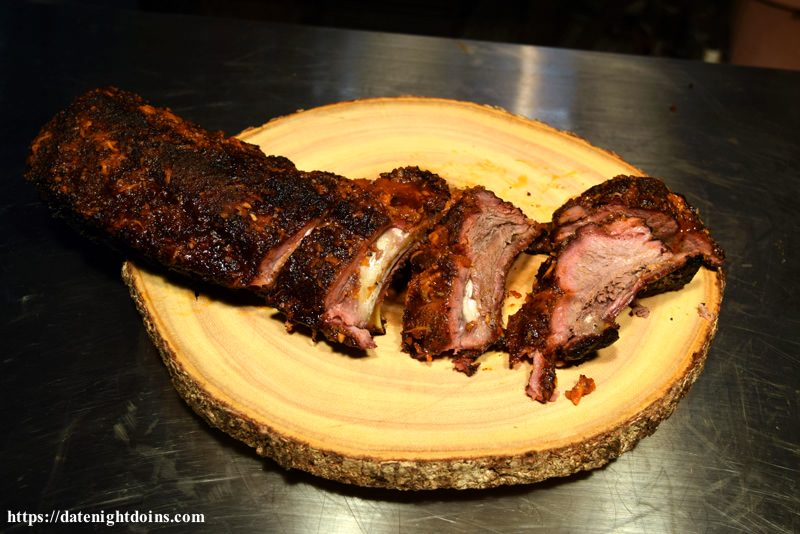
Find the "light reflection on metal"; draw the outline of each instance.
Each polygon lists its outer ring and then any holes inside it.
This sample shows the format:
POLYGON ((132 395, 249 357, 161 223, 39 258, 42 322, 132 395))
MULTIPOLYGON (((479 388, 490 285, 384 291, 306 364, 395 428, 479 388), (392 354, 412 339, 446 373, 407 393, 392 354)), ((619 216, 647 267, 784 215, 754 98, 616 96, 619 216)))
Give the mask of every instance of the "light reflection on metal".
POLYGON ((545 122, 560 129, 571 129, 572 125, 571 109, 574 99, 574 86, 570 84, 564 84, 558 83, 563 76, 560 71, 564 69, 571 71, 573 67, 569 61, 558 66, 557 71, 552 72, 546 63, 542 49, 529 46, 523 46, 519 48, 518 61, 519 68, 515 90, 514 107, 513 112, 531 118, 545 122), (558 104, 553 108, 553 102, 558 104))

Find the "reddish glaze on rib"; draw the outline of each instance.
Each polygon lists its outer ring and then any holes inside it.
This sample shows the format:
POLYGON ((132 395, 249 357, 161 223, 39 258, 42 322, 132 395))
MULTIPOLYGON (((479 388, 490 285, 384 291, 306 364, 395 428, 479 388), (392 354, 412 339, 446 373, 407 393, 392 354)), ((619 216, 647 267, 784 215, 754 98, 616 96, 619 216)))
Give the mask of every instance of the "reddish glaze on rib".
POLYGON ((556 387, 555 370, 557 364, 578 360, 598 349, 613 343, 618 337, 616 317, 636 296, 680 288, 691 279, 701 265, 716 269, 723 264, 723 253, 683 197, 672 193, 658 180, 651 178, 619 177, 592 188, 556 211, 547 240, 542 241, 550 251, 550 256, 541 267, 537 284, 520 310, 510 317, 506 332, 506 342, 512 364, 525 360, 534 363, 527 390, 531 397, 542 402, 550 400, 556 387))

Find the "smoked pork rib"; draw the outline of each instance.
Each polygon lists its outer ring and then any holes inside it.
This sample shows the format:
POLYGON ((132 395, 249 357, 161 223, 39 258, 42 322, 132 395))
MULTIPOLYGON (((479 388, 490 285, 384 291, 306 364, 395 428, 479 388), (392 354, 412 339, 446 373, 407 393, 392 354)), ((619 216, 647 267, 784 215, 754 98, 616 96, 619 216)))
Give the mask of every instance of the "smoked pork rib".
POLYGON ((425 243, 411 258, 412 276, 408 286, 402 336, 403 349, 418 359, 430 359, 446 353, 455 356, 455 368, 471 375, 476 369, 474 359, 495 343, 502 333, 501 312, 507 274, 514 260, 542 230, 541 226, 528 218, 517 208, 482 187, 475 187, 462 191, 442 223, 429 235, 425 243))
POLYGON ((542 402, 550 401, 556 386, 555 366, 583 358, 592 352, 616 341, 619 327, 614 319, 636 296, 680 288, 691 279, 701 265, 714 269, 720 268, 724 260, 723 252, 710 236, 697 215, 682 196, 670 192, 662 182, 653 178, 621 176, 594 187, 556 211, 546 239, 540 239, 536 246, 550 249, 550 256, 541 266, 537 283, 521 308, 509 318, 505 339, 512 365, 526 359, 534 365, 526 392, 533 398, 542 402))
POLYGON ((547 224, 549 232, 544 233, 530 247, 532 252, 548 252, 556 249, 565 240, 573 235, 581 226, 594 222, 601 221, 611 215, 624 215, 642 218, 651 229, 655 238, 665 242, 672 250, 695 250, 712 267, 722 266, 724 254, 710 236, 697 214, 682 195, 670 191, 662 181, 656 178, 620 175, 590 188, 579 196, 572 198, 554 212, 552 222, 547 224))
POLYGON ((581 195, 569 200, 554 213, 552 222, 548 224, 549 231, 542 234, 530 247, 532 252, 547 252, 555 250, 581 227, 592 222, 597 223, 612 215, 623 215, 642 218, 653 234, 654 238, 664 242, 671 251, 689 255, 684 265, 660 279, 651 281, 638 295, 645 296, 679 289, 689 282, 703 264, 712 269, 720 267, 724 260, 724 253, 712 238, 694 210, 682 195, 671 192, 660 179, 620 175, 590 188, 581 195))
POLYGON ((405 258, 408 251, 440 217, 449 198, 448 186, 440 177, 412 166, 383 174, 373 183, 333 206, 323 222, 313 229, 288 259, 284 268, 278 276, 270 299, 292 321, 312 326, 320 330, 330 339, 362 348, 375 347, 371 334, 384 333, 379 305, 391 275, 405 258))
MULTIPOLYGON (((344 224, 368 237, 374 229, 402 227, 404 233, 416 236, 436 221, 427 218, 432 208, 444 204, 449 194, 441 177, 409 169, 422 185, 415 194, 397 185, 394 196, 366 180, 349 180, 331 173, 299 171, 287 158, 264 155, 258 147, 200 128, 165 109, 155 108, 139 97, 112 87, 89 91, 47 123, 32 143, 26 178, 35 184, 49 205, 82 228, 120 248, 189 275, 230 288, 248 288, 266 296, 267 303, 279 307, 284 301, 276 284, 279 275, 303 255, 302 245, 318 228, 344 224), (385 203, 398 202, 403 210, 385 203), (364 222, 365 229, 354 228, 364 222)), ((328 327, 325 316, 302 310, 302 305, 292 301, 288 314, 295 320, 310 318, 308 324, 337 340, 363 349, 374 345, 368 333, 328 327)), ((327 256, 322 258, 338 264, 336 273, 344 272, 348 258, 357 263, 377 242, 366 236, 351 256, 327 256)), ((385 261, 369 272, 381 287, 391 270, 385 261)), ((380 305, 381 291, 364 291, 368 300, 366 307, 380 305)))

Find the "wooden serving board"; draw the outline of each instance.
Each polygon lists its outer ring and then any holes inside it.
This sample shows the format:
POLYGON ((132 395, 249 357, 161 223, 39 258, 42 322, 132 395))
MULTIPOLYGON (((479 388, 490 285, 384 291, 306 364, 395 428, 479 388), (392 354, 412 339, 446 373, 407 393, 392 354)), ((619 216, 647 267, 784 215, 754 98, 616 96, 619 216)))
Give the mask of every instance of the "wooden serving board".
MULTIPOLYGON (((486 353, 479 371, 473 378, 453 371, 450 360, 422 363, 399 351, 401 304, 386 302, 387 334, 377 338, 378 347, 360 358, 302 333, 288 334, 278 313, 254 302, 239 303, 202 294, 127 262, 123 275, 183 399, 210 423, 285 466, 347 483, 405 489, 476 488, 533 482, 601 466, 631 448, 668 416, 700 372, 716 325, 723 287, 723 275, 703 269, 685 289, 643 300, 651 312, 646 319, 620 314, 620 340, 587 363, 558 371, 560 394, 556 401, 543 406, 524 395, 528 368, 509 369, 504 354, 486 353), (562 393, 574 385, 580 373, 595 379, 598 388, 575 407, 562 393)), ((301 170, 323 169, 347 176, 373 178, 398 166, 415 165, 437 172, 455 186, 483 184, 537 220, 548 221, 555 208, 592 185, 619 174, 644 174, 615 156, 572 135, 494 108, 450 100, 404 97, 347 102, 296 113, 242 133, 240 138, 261 146, 266 153, 288 156, 301 170)), ((508 296, 504 313, 516 311, 530 287, 541 257, 523 255, 515 265, 508 286, 524 297, 508 296)))

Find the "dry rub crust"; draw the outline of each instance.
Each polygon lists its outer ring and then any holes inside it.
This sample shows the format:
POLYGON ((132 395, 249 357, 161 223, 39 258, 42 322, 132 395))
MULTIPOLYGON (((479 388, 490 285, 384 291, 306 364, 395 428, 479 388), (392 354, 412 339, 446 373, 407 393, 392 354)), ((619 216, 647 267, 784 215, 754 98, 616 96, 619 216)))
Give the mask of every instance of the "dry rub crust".
MULTIPOLYGON (((717 315, 712 319, 707 335, 685 370, 659 398, 641 410, 636 415, 604 433, 592 436, 566 447, 530 452, 516 456, 456 457, 444 460, 408 460, 386 461, 366 456, 348 457, 331 450, 315 448, 303 441, 291 439, 260 423, 209 393, 181 364, 181 357, 155 327, 139 288, 136 267, 127 261, 122 267, 122 275, 150 336, 158 349, 171 376, 174 387, 189 406, 209 424, 254 448, 259 455, 271 458, 286 469, 299 469, 330 480, 363 486, 406 490, 490 488, 506 485, 527 484, 601 467, 632 448, 643 438, 652 434, 660 423, 672 414, 678 402, 687 392, 702 371, 709 347, 717 328, 717 315)), ((724 287, 723 270, 714 273, 718 280, 721 300, 724 287)))
MULTIPOLYGON (((284 312, 290 322, 304 324, 319 330, 329 338, 356 347, 360 346, 346 330, 325 321, 323 317, 328 308, 327 302, 335 284, 340 277, 355 278, 357 268, 369 245, 382 233, 391 227, 400 227, 416 236, 434 224, 439 219, 450 194, 446 182, 439 176, 415 167, 405 167, 382 174, 375 185, 371 182, 352 181, 356 186, 346 199, 334 203, 321 222, 300 244, 290 257, 277 277, 273 288, 268 295, 268 302, 284 312)), ((383 278, 390 278, 392 273, 387 271, 383 278)), ((352 281, 350 287, 358 287, 352 281)))
MULTIPOLYGON (((274 287, 269 296, 269 302, 285 313, 289 322, 305 324, 313 328, 326 329, 322 317, 326 310, 325 300, 338 276, 352 263, 366 243, 382 229, 388 227, 390 221, 384 210, 377 204, 371 190, 355 190, 347 199, 336 203, 326 215, 323 222, 306 237, 288 259, 284 267, 277 276, 274 287)), ((330 339, 336 339, 336 333, 324 332, 330 339)))
POLYGON ((48 205, 83 230, 120 248, 184 273, 227 287, 246 287, 259 273, 260 260, 271 250, 328 209, 336 200, 348 197, 354 185, 350 181, 328 172, 300 172, 288 158, 264 155, 258 147, 216 132, 209 132, 163 108, 151 106, 139 96, 112 87, 92 90, 80 97, 43 127, 30 148, 26 178, 35 184, 48 205))
POLYGON ((471 376, 479 367, 474 361, 503 335, 501 315, 502 298, 491 277, 501 276, 504 281, 515 258, 544 230, 543 226, 529 219, 515 206, 498 198, 495 194, 480 185, 457 192, 453 203, 441 224, 430 233, 411 257, 411 279, 408 285, 403 318, 402 349, 418 359, 425 360, 448 354, 454 356, 455 368, 471 376), (477 330, 481 344, 474 342, 466 346, 459 337, 459 328, 465 328, 465 337, 477 323, 461 324, 457 310, 462 302, 465 289, 463 276, 479 280, 482 292, 478 298, 485 302, 487 295, 496 297, 493 309, 488 305, 483 311, 477 330), (493 213, 496 218, 485 225, 493 231, 470 235, 468 228, 480 228, 478 221, 484 213, 493 213), (500 252, 491 255, 491 246, 486 246, 489 239, 505 246, 495 245, 500 252), (481 263, 479 256, 487 254, 496 259, 496 263, 481 263), (503 227, 511 229, 506 233, 502 231, 503 227))

